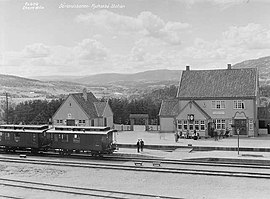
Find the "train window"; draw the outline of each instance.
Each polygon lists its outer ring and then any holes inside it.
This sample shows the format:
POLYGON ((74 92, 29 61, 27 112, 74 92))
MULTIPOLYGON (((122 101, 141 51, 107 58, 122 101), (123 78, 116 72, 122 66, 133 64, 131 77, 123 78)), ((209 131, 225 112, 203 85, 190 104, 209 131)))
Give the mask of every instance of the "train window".
POLYGON ((36 138, 36 134, 34 134, 33 133, 32 138, 33 143, 35 143, 37 139, 36 138))
POLYGON ((10 140, 10 133, 5 133, 5 140, 10 140))
POLYGON ((66 134, 62 134, 62 142, 68 142, 68 135, 66 134))
POLYGON ((80 136, 76 134, 74 134, 73 141, 73 143, 80 143, 80 136))
POLYGON ((17 142, 21 141, 20 140, 20 134, 19 133, 15 133, 14 137, 14 141, 17 142))

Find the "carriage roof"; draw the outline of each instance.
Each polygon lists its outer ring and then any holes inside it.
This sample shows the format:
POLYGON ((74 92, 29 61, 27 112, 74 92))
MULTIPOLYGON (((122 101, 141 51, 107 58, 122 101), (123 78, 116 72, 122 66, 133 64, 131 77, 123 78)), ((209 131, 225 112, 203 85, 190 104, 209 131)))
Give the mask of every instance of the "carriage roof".
POLYGON ((83 131, 79 130, 81 131, 74 130, 70 131, 72 130, 61 130, 53 128, 54 129, 50 129, 46 132, 48 133, 57 134, 78 134, 82 135, 86 134, 99 135, 106 135, 110 133, 116 132, 116 130, 99 131, 83 131))
POLYGON ((8 124, 4 125, 0 125, 0 132, 13 133, 42 133, 48 129, 48 125, 17 125, 8 124))
POLYGON ((57 130, 75 131, 106 131, 110 130, 110 127, 103 127, 87 126, 55 126, 54 128, 57 130))

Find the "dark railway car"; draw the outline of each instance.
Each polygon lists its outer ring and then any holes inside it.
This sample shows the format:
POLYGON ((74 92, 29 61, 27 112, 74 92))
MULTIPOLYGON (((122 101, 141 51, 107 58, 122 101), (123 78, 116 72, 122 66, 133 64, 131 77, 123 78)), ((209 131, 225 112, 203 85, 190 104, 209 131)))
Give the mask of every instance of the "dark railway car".
POLYGON ((6 150, 7 151, 15 150, 18 149, 27 150, 31 150, 32 152, 36 152, 39 150, 46 150, 49 146, 49 142, 50 140, 46 138, 46 130, 48 130, 48 125, 0 125, 0 146, 6 150))
POLYGON ((88 152, 95 156, 99 155, 112 153, 116 148, 114 142, 114 134, 115 130, 108 130, 107 127, 83 127, 85 128, 74 126, 63 126, 61 127, 56 127, 47 131, 47 136, 49 136, 51 140, 51 148, 54 149, 59 150, 60 153, 65 154, 69 154, 75 151, 78 152, 88 152))

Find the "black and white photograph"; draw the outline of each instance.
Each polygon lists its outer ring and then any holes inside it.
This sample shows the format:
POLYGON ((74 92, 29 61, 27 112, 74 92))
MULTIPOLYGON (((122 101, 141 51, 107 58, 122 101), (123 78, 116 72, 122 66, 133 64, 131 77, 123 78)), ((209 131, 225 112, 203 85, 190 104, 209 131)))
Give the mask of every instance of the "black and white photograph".
POLYGON ((99 198, 114 199, 270 199, 270 1, 266 0, 0 0, 0 199, 94 199, 99 198))

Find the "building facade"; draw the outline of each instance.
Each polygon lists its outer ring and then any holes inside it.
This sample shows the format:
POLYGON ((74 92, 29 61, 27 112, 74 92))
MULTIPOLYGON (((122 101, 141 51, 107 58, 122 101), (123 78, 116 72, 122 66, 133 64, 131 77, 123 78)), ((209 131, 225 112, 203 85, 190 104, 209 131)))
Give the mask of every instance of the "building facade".
POLYGON ((253 136, 258 136, 258 124, 257 111, 259 99, 259 89, 258 72, 256 68, 252 68, 232 69, 230 65, 228 65, 228 69, 214 70, 192 70, 188 67, 182 73, 176 99, 172 100, 164 101, 162 103, 159 115, 160 119, 160 128, 162 132, 188 131, 192 133, 195 129, 202 136, 210 136, 210 129, 216 129, 219 131, 224 131, 228 129, 234 134, 236 134, 238 129, 240 135, 253 136))
POLYGON ((70 94, 67 98, 62 104, 53 116, 52 121, 53 125, 58 125, 79 126, 104 126, 113 127, 113 113, 111 108, 108 102, 101 102, 90 92, 88 93, 84 88, 83 93, 78 93, 70 94))

